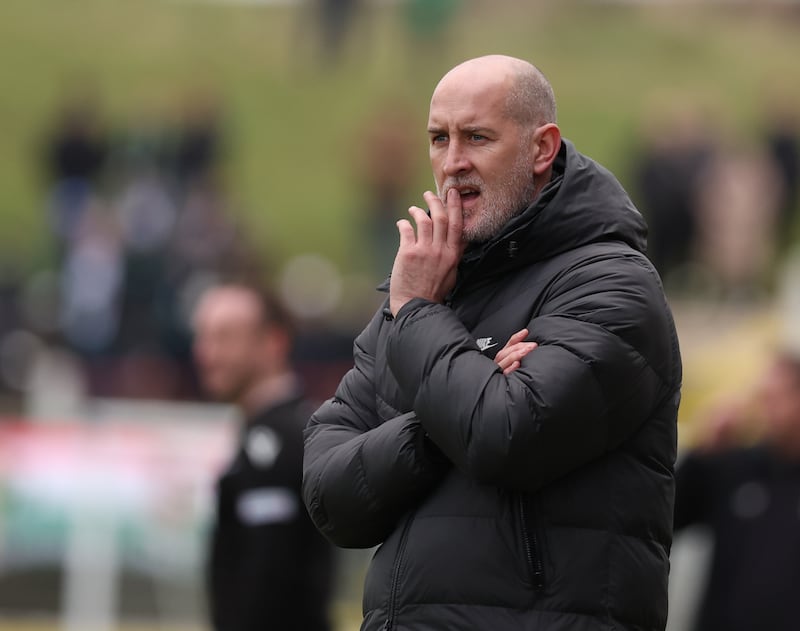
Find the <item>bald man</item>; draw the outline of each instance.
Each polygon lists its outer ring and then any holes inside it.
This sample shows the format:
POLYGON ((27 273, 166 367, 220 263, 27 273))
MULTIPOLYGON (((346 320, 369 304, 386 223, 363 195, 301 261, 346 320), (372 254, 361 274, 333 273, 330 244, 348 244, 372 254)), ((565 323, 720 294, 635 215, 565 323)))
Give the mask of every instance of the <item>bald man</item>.
POLYGON ((275 300, 248 286, 233 284, 212 288, 201 297, 194 314, 194 349, 199 375, 209 393, 217 399, 239 405, 245 420, 236 454, 217 483, 217 512, 211 547, 209 593, 214 631, 329 631, 328 618, 332 549, 311 523, 300 497, 303 447, 302 430, 310 412, 290 363, 291 337, 288 321, 275 300))
POLYGON ((423 195, 428 210, 410 207, 411 220, 398 221, 399 243, 384 304, 355 342, 354 364, 332 397, 313 414, 306 429, 303 497, 317 527, 335 544, 351 547, 378 546, 365 580, 363 630, 657 631, 665 629, 681 360, 674 325, 657 274, 645 256, 646 225, 613 175, 561 138, 552 88, 540 71, 523 60, 495 55, 466 61, 446 74, 433 91, 428 122, 430 158, 437 190, 423 195))

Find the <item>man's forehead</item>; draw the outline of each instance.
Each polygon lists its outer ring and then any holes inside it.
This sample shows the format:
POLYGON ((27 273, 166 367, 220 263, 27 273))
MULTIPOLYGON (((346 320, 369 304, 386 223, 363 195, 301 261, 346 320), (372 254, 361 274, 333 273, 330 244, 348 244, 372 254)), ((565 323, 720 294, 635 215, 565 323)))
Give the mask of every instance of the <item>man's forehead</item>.
POLYGON ((489 81, 493 79, 504 81, 517 72, 531 65, 521 60, 503 55, 488 55, 466 61, 456 66, 444 75, 440 83, 445 83, 452 80, 473 82, 478 81, 489 81))
POLYGON ((257 298, 248 292, 234 288, 213 289, 202 298, 198 307, 196 317, 197 321, 216 325, 229 324, 242 325, 257 322, 259 317, 260 308, 257 298))
POLYGON ((429 125, 437 126, 457 119, 460 125, 480 125, 484 123, 486 118, 500 115, 505 112, 505 106, 508 93, 508 86, 496 81, 480 83, 451 83, 438 86, 431 99, 429 114, 429 125))
POLYGON ((482 68, 475 69, 453 70, 442 78, 434 90, 432 100, 439 98, 446 98, 451 95, 490 94, 503 94, 507 93, 512 83, 512 76, 506 72, 487 72, 482 68))

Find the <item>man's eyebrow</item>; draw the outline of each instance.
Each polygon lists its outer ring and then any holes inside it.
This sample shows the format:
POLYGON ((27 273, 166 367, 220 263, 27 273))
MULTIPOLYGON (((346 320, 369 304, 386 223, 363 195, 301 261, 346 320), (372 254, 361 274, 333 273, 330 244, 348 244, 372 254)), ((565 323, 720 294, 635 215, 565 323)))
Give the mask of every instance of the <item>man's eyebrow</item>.
MULTIPOLYGON (((492 129, 484 126, 476 125, 467 125, 462 127, 457 131, 464 133, 471 133, 482 132, 493 133, 492 129)), ((427 130, 429 134, 434 134, 447 133, 443 127, 433 126, 429 126, 427 130)))
POLYGON ((484 132, 492 133, 493 131, 492 129, 484 126, 474 125, 463 126, 462 131, 469 133, 484 132))

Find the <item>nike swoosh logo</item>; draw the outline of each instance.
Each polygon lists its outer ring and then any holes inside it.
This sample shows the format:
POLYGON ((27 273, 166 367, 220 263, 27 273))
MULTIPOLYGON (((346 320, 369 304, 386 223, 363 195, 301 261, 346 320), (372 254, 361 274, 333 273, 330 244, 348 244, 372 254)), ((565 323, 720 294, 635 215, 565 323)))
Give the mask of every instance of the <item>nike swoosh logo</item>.
POLYGON ((487 337, 485 338, 477 338, 476 343, 480 351, 483 352, 494 347, 500 343, 492 343, 492 337, 487 337))

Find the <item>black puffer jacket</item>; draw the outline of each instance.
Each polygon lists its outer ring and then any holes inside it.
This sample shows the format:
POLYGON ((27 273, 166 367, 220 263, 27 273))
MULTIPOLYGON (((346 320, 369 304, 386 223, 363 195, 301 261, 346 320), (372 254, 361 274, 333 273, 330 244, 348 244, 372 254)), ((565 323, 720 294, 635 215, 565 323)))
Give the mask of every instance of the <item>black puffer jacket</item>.
POLYGON ((366 547, 380 544, 366 577, 363 629, 520 631, 659 630, 666 626, 668 557, 671 540, 677 415, 681 370, 677 338, 657 274, 643 254, 647 228, 614 176, 564 142, 554 167, 554 176, 535 203, 486 245, 468 251, 459 268, 459 279, 447 305, 412 299, 391 322, 379 312, 355 342, 355 364, 335 393, 314 415, 306 428, 303 494, 313 520, 326 536, 341 546, 366 547), (539 345, 515 372, 505 377, 492 359, 512 334, 525 326, 539 345))

